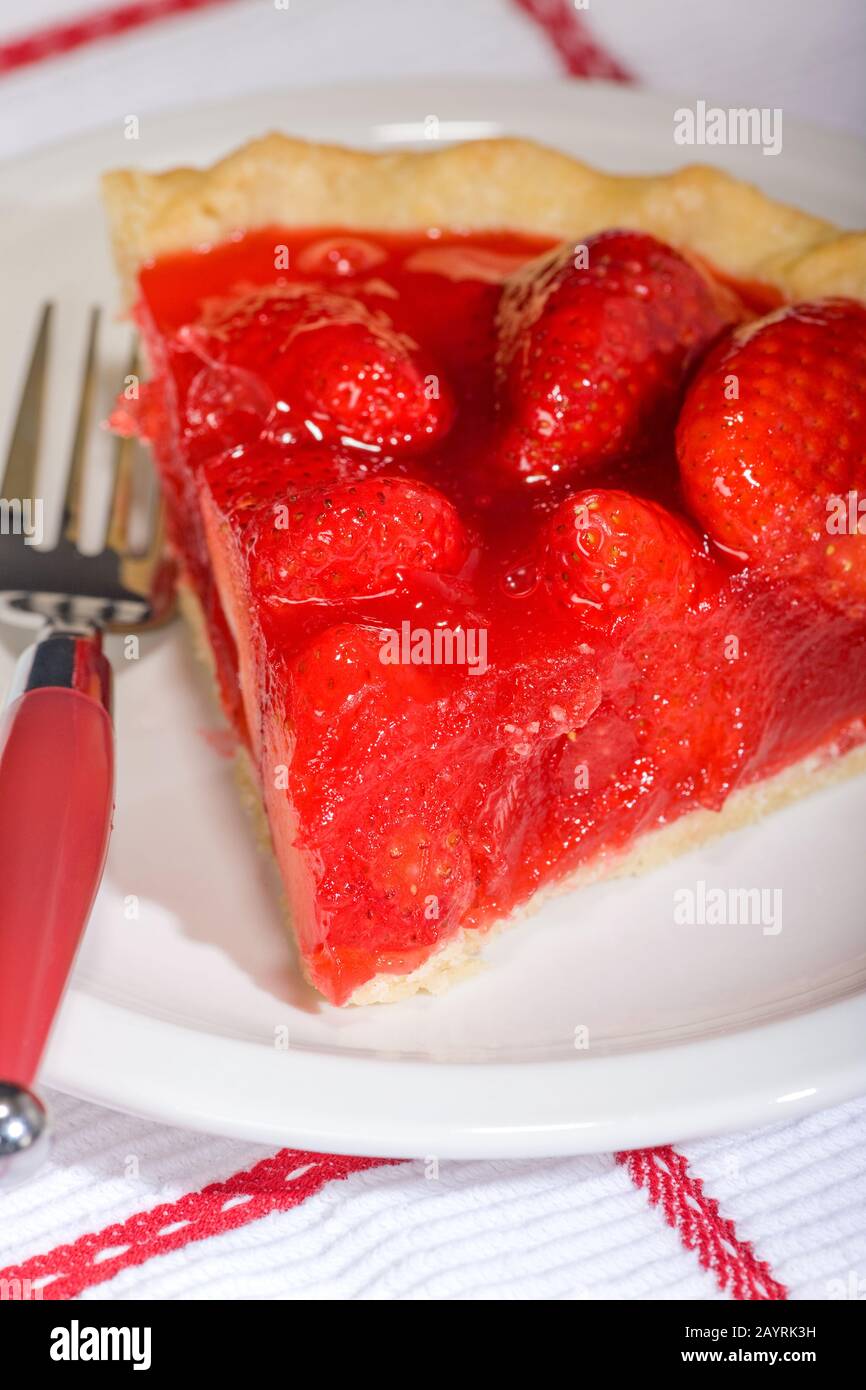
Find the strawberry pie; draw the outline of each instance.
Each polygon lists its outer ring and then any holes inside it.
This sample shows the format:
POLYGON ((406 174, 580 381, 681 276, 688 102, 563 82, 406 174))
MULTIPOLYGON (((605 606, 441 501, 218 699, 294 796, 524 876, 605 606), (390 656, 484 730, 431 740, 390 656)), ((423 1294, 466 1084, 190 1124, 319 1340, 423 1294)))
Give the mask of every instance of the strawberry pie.
POLYGON ((152 372, 137 400, 118 407, 114 426, 149 440, 161 475, 187 609, 210 654, 223 707, 264 809, 303 968, 333 1004, 380 1002, 442 987, 465 969, 485 935, 547 892, 613 873, 641 871, 866 764, 866 242, 705 167, 656 178, 613 178, 523 141, 489 141, 426 153, 371 155, 268 136, 207 170, 109 174, 105 186, 117 261, 152 372))

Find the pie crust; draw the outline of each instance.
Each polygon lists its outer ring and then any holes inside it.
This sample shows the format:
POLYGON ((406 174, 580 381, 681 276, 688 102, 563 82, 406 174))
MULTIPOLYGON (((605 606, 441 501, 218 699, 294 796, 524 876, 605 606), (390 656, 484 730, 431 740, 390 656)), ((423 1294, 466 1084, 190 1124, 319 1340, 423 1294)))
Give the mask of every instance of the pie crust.
MULTIPOLYGON (((179 168, 157 174, 122 169, 104 175, 103 186, 114 252, 127 306, 133 302, 139 268, 161 255, 225 240, 237 231, 268 227, 337 227, 392 231, 438 226, 467 231, 504 230, 571 239, 618 226, 642 230, 705 259, 720 273, 774 287, 787 301, 834 294, 866 299, 866 233, 843 232, 829 222, 770 199, 754 187, 713 168, 696 165, 663 175, 630 177, 606 174, 563 154, 521 139, 480 141, 429 151, 366 153, 271 134, 244 146, 207 169, 179 168)), ((866 745, 838 757, 830 744, 772 778, 733 794, 721 812, 693 811, 675 823, 640 837, 621 858, 585 866, 572 878, 536 896, 520 913, 533 911, 543 897, 601 877, 644 872, 818 788, 866 770, 866 745)), ((436 994, 473 968, 483 933, 461 930, 408 975, 379 974, 356 990, 350 1003, 390 1002, 424 989, 436 994)), ((248 753, 239 751, 239 773, 261 822, 265 842, 269 837, 248 753)), ((198 601, 189 589, 182 604, 203 656, 210 657, 198 601)))
POLYGON ((430 151, 372 153, 310 143, 272 133, 246 145, 207 169, 180 168, 157 174, 125 169, 108 173, 103 182, 115 256, 129 303, 139 266, 159 255, 225 239, 237 230, 271 225, 406 230, 439 225, 469 230, 509 229, 568 239, 619 226, 642 230, 706 258, 720 272, 773 285, 790 299, 839 294, 866 299, 866 233, 845 233, 826 221, 770 199, 754 187, 716 169, 698 165, 661 175, 631 177, 606 174, 566 155, 521 139, 477 141, 430 151))

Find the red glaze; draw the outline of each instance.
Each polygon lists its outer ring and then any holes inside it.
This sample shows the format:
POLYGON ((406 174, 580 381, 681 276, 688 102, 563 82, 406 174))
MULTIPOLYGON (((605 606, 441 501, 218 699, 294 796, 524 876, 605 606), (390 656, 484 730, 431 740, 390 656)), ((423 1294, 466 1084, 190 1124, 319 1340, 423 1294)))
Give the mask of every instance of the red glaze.
MULTIPOLYGON (((377 972, 411 970, 461 926, 481 929, 578 865, 698 806, 720 808, 730 793, 824 745, 840 751, 866 737, 866 623, 791 579, 781 567, 759 574, 711 543, 681 495, 672 429, 683 375, 727 319, 766 312, 774 296, 763 287, 712 284, 666 248, 650 248, 673 297, 664 321, 678 326, 657 366, 667 384, 659 410, 641 409, 640 426, 616 452, 595 452, 591 489, 575 469, 509 473, 506 442, 520 417, 500 367, 520 346, 500 342, 502 281, 549 249, 549 242, 518 236, 267 230, 201 252, 164 259, 142 272, 139 314, 156 375, 131 425, 152 438, 166 483, 173 539, 205 610, 227 710, 256 760, 302 952, 314 983, 337 1004, 377 972), (589 498, 597 530, 570 547, 569 528, 589 498)), ((604 303, 597 288, 580 322, 604 327, 604 303)))

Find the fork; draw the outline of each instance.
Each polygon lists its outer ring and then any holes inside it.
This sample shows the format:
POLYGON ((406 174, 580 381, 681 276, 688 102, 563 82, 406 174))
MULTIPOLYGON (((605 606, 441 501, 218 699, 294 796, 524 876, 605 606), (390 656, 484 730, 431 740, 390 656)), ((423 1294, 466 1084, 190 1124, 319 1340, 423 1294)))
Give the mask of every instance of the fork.
MULTIPOLYGON (((102 875, 111 827, 114 791, 114 750, 111 667, 102 649, 102 631, 147 626, 168 616, 172 602, 171 570, 163 555, 162 512, 157 503, 144 546, 131 544, 133 445, 97 428, 101 412, 107 414, 123 383, 100 375, 97 348, 119 331, 110 325, 101 329, 99 308, 82 315, 48 304, 42 309, 14 423, 0 493, 0 619, 39 628, 35 641, 20 656, 0 724, 0 1185, 13 1183, 33 1172, 47 1152, 48 1128, 44 1107, 31 1088, 102 875), (97 456, 114 467, 113 490, 100 552, 86 555, 79 548, 85 469, 97 456), (36 494, 40 460, 61 454, 67 470, 60 536, 51 545, 41 546, 44 503, 36 494)), ((136 358, 128 354, 126 379, 134 391, 136 358)))

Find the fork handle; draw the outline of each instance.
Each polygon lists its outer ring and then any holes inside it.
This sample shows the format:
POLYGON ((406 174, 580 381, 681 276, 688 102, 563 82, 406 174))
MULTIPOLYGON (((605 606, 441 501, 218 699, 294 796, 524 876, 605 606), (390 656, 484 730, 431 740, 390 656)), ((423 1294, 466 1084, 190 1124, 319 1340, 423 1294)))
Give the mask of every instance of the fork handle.
POLYGON ((114 745, 111 715, 111 670, 97 634, 51 631, 21 655, 0 726, 0 1082, 28 1088, 36 1073, 102 875, 110 832, 114 789, 114 745))

